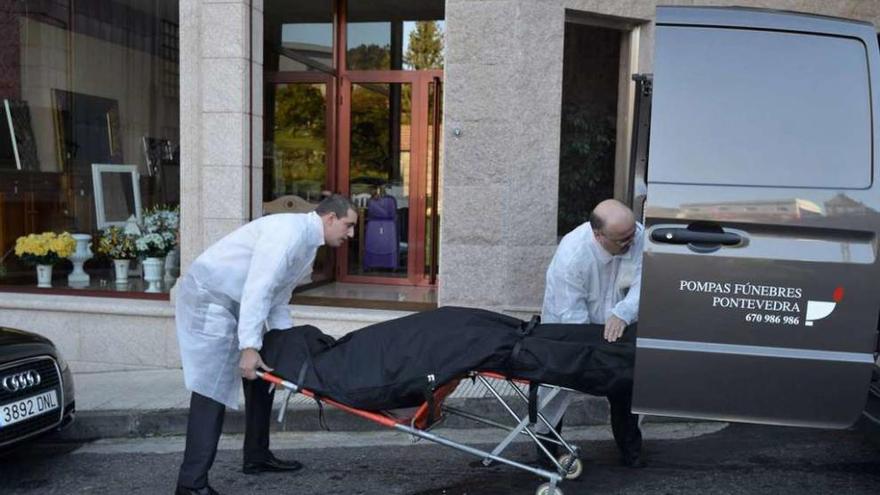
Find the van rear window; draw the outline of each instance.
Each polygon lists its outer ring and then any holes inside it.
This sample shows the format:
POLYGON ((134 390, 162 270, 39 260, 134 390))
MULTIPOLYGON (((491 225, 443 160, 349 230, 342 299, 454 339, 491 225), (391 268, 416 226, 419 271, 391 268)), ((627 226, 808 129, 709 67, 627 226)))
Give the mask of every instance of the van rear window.
POLYGON ((872 132, 867 52, 860 39, 756 30, 661 26, 657 32, 649 176, 649 182, 830 188, 865 188, 871 186, 872 132))

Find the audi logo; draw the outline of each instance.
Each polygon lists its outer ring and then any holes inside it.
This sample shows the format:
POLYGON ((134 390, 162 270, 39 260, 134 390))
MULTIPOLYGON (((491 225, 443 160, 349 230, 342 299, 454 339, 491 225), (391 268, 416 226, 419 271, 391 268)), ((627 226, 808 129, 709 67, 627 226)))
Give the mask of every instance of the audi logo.
POLYGON ((0 380, 0 384, 7 392, 18 392, 39 385, 41 381, 41 376, 36 370, 30 370, 5 376, 0 380))

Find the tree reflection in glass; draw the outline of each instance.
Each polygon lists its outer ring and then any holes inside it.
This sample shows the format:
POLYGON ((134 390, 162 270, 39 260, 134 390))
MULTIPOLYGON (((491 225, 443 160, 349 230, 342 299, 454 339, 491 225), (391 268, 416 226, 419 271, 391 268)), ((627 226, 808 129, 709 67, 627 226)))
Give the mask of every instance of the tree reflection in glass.
POLYGON ((267 159, 272 162, 271 191, 273 198, 288 194, 294 194, 311 201, 318 201, 326 176, 326 89, 324 84, 289 84, 275 86, 275 99, 274 128, 272 132, 272 146, 267 146, 267 159))

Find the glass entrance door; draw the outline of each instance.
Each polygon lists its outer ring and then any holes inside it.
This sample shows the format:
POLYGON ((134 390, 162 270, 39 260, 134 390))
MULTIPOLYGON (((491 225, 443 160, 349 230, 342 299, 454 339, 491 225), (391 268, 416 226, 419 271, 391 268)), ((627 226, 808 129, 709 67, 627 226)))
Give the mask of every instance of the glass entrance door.
POLYGON ((430 284, 435 273, 430 267, 435 266, 436 178, 433 170, 436 166, 436 132, 439 128, 439 112, 433 111, 439 76, 431 71, 350 75, 344 78, 341 91, 340 126, 339 137, 340 189, 351 197, 358 208, 359 221, 355 236, 340 259, 338 274, 342 281, 394 283, 412 285, 430 284))
POLYGON ((444 0, 361 2, 345 0, 266 0, 264 15, 264 105, 263 214, 271 214, 312 208, 325 192, 343 193, 357 202, 360 220, 354 240, 341 250, 320 250, 312 281, 330 280, 408 285, 434 285, 437 271, 437 175, 440 145, 440 82, 443 74, 444 0))
MULTIPOLYGON (((275 74, 271 77, 265 91, 266 106, 269 110, 264 119, 263 168, 263 214, 290 213, 305 213, 313 210, 323 197, 325 191, 335 189, 331 165, 333 155, 332 136, 334 89, 331 78, 325 77, 293 77, 275 74)), ((333 277, 334 254, 332 249, 322 246, 317 253, 310 282, 329 280, 333 277)))

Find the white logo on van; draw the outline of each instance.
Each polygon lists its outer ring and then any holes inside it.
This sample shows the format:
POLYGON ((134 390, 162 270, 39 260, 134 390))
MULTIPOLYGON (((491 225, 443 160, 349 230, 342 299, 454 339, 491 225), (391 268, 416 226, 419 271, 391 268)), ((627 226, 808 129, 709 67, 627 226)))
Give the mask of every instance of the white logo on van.
POLYGON ((842 300, 844 293, 843 287, 837 287, 834 291, 832 297, 833 301, 824 301, 808 300, 807 303, 805 326, 813 326, 813 322, 816 320, 822 319, 830 315, 835 309, 837 304, 842 300))

